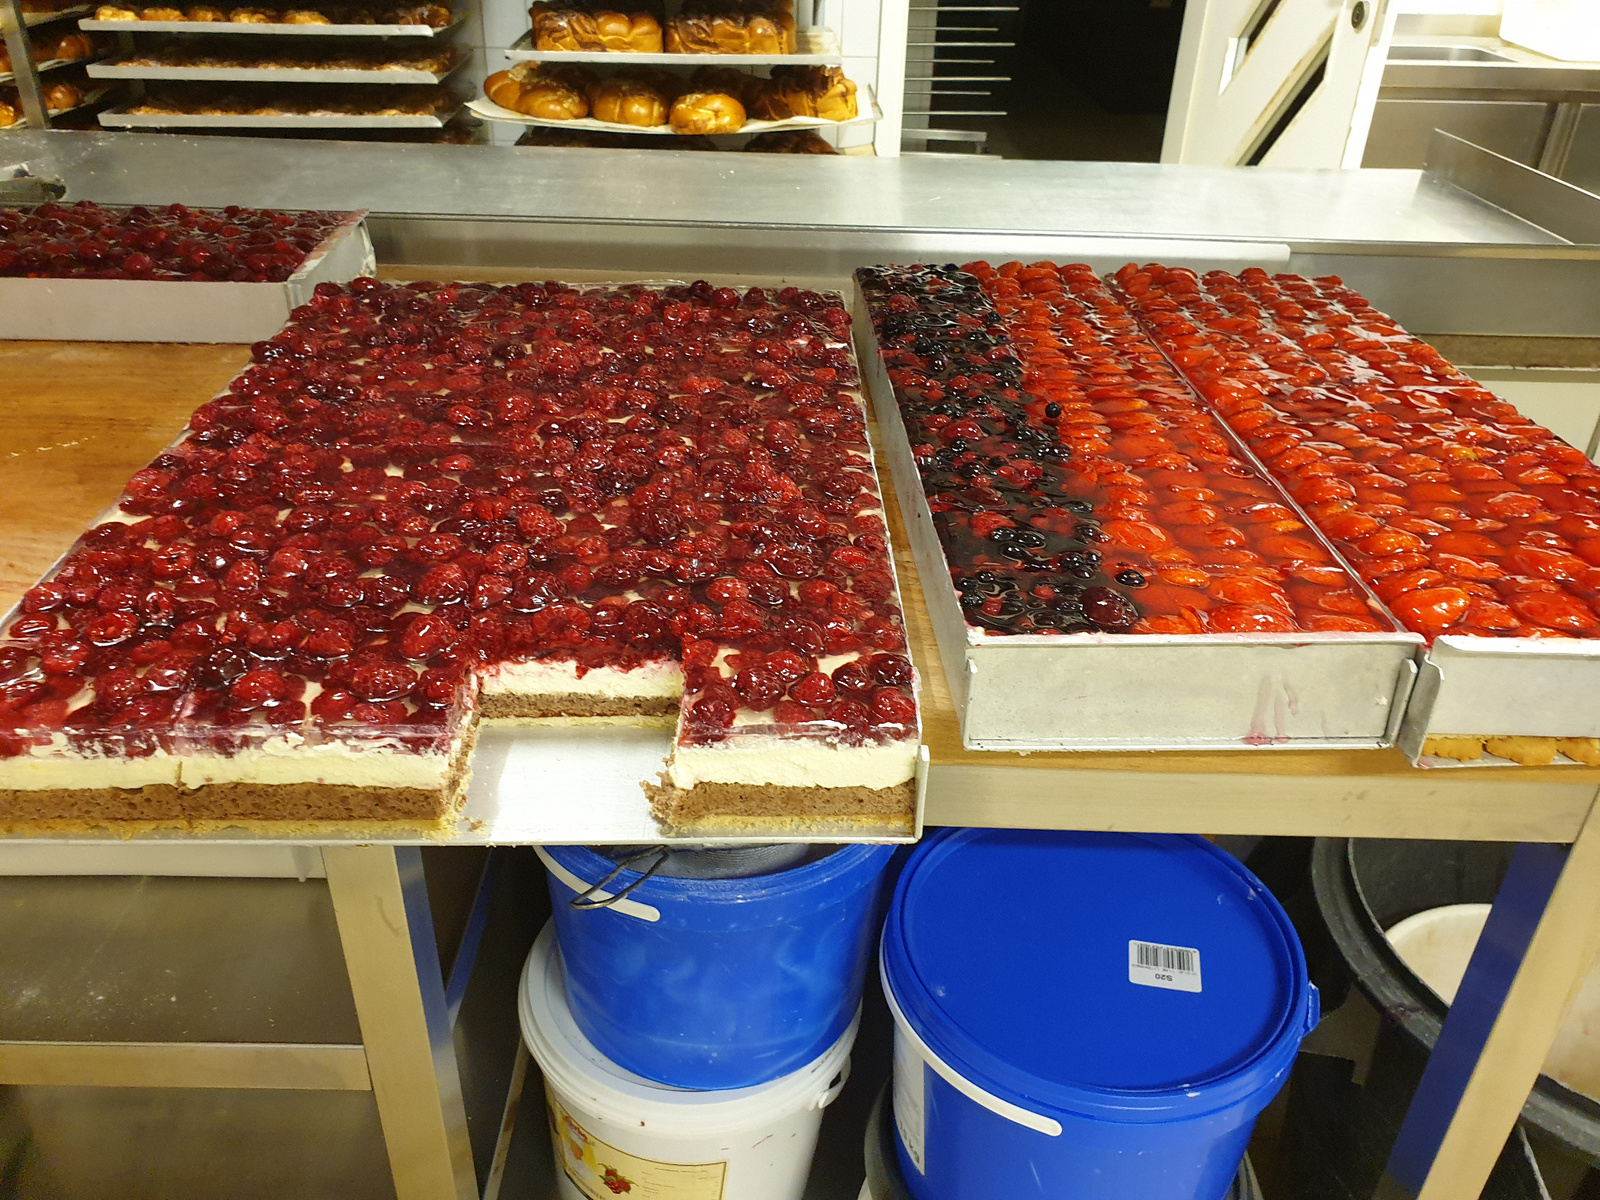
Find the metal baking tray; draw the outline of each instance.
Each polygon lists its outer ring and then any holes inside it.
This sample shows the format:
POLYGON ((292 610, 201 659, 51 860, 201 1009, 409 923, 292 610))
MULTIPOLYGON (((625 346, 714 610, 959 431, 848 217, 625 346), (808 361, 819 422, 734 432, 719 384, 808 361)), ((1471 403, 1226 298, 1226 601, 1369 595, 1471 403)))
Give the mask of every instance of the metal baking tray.
MULTIPOLYGON (((678 136, 668 125, 642 127, 601 121, 591 118, 556 120, 530 117, 505 108, 483 96, 468 102, 467 107, 476 115, 488 120, 527 126, 536 126, 615 133, 678 136)), ((749 120, 739 129, 722 136, 750 135, 771 131, 795 129, 832 129, 873 123, 882 119, 882 113, 870 87, 863 87, 858 91, 866 100, 859 117, 845 121, 798 117, 781 121, 749 120)))
POLYGON ((217 68, 142 65, 105 62, 89 67, 88 74, 94 78, 168 80, 303 83, 418 84, 439 84, 459 72, 469 61, 464 57, 446 72, 439 74, 413 69, 371 69, 217 68))
MULTIPOLYGON (((1418 679, 1400 731, 1399 745, 1414 764, 1423 761, 1422 748, 1427 738, 1435 735, 1573 737, 1600 738, 1600 641, 1572 639, 1508 639, 1444 636, 1437 638, 1420 665, 1418 679)), ((1502 765, 1508 761, 1488 755, 1474 764, 1428 757, 1428 766, 1502 765)))
POLYGON ((77 16, 92 11, 94 6, 89 4, 83 4, 65 8, 52 12, 30 13, 22 14, 24 27, 30 28, 59 20, 77 16))
MULTIPOLYGON (((88 59, 61 59, 49 60, 36 64, 36 71, 41 74, 47 71, 66 66, 72 66, 76 65, 89 66, 102 60, 97 58, 88 59)), ((15 72, 0 72, 0 84, 11 83, 15 81, 15 72)), ((91 70, 87 72, 92 76, 96 73, 91 70)))
POLYGON ((316 284, 324 281, 341 282, 372 273, 376 260, 365 222, 365 210, 347 214, 288 280, 281 283, 191 282, 184 281, 21 278, 0 278, 0 310, 6 313, 6 336, 19 339, 155 342, 247 343, 267 338, 281 328, 294 308, 308 301, 316 284))
POLYGON ((133 114, 119 106, 99 114, 100 125, 109 128, 375 128, 412 128, 441 129, 455 116, 456 109, 443 114, 386 116, 354 114, 292 114, 270 115, 236 114, 133 114))
MULTIPOLYGON (((449 26, 437 28, 425 25, 325 25, 182 21, 115 21, 84 19, 79 22, 79 28, 88 31, 143 32, 158 32, 192 34, 246 34, 306 37, 342 36, 347 37, 440 37, 450 32, 466 22, 466 15, 462 12, 449 26)), ((91 11, 88 5, 75 11, 91 11)))
POLYGON ((991 636, 970 627, 964 619, 900 415, 859 289, 854 298, 858 353, 876 412, 880 442, 886 455, 966 748, 1001 750, 1372 748, 1393 745, 1417 669, 1414 661, 1423 639, 1409 632, 1167 635, 1084 634, 991 636))
POLYGON ((796 29, 796 52, 792 54, 713 54, 541 51, 531 47, 532 31, 525 33, 514 46, 505 51, 505 59, 515 61, 573 62, 624 65, 746 66, 757 65, 842 65, 843 58, 838 37, 832 29, 818 26, 796 29))

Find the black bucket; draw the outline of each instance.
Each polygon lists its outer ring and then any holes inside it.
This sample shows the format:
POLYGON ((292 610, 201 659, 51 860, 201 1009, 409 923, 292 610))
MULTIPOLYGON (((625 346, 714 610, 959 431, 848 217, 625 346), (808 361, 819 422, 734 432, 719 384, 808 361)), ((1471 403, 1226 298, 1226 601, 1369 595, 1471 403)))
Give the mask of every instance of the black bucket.
MULTIPOLYGON (((1342 995, 1341 984, 1354 983, 1383 1017, 1400 1028, 1422 1051, 1431 1052, 1449 1007, 1405 965, 1389 944, 1383 932, 1410 915, 1446 905, 1492 902, 1511 860, 1514 845, 1504 843, 1369 839, 1317 839, 1312 852, 1311 875, 1317 907, 1338 959, 1313 964, 1313 977, 1328 998, 1326 1009, 1332 1011, 1342 995)), ((1523 1109, 1522 1118, 1592 1164, 1600 1167, 1600 1103, 1541 1074, 1523 1109)))

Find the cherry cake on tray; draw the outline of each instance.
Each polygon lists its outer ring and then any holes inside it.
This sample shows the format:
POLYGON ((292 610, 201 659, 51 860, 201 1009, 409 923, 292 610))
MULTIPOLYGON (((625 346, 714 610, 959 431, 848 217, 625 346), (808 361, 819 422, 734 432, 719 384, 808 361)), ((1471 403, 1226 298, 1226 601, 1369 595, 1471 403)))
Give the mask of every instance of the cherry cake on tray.
POLYGON ((15 827, 320 823, 436 827, 450 823, 461 804, 478 722, 672 723, 678 732, 661 777, 644 785, 663 824, 688 831, 815 823, 910 831, 919 732, 915 684, 845 311, 838 297, 806 291, 673 286, 390 284, 323 285, 222 394, 199 408, 181 439, 131 479, 119 500, 21 601, 0 642, 0 821, 15 827))

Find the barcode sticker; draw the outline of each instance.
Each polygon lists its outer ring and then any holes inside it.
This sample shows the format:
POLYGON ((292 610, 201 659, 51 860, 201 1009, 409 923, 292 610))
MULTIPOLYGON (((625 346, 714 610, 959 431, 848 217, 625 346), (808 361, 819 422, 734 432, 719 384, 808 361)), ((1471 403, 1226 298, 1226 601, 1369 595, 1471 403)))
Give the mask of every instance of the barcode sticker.
POLYGON ((1200 956, 1198 949, 1132 940, 1129 943, 1129 981, 1138 985, 1196 993, 1202 992, 1200 956))

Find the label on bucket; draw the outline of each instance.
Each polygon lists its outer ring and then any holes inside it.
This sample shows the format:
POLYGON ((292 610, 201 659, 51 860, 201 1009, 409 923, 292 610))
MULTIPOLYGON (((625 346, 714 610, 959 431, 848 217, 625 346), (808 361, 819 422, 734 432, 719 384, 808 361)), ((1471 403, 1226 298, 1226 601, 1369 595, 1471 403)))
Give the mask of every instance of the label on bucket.
POLYGON ((555 1152, 565 1174, 584 1196, 596 1200, 609 1200, 620 1195, 632 1200, 722 1200, 728 1162, 689 1165, 660 1162, 631 1155, 590 1135, 547 1089, 548 1109, 555 1152))
POLYGON ((1200 957, 1199 949, 1133 940, 1129 941, 1129 981, 1138 985, 1195 993, 1202 992, 1200 957))
POLYGON ((918 1048, 897 1025, 894 1040, 895 1050, 893 1111, 901 1142, 919 1173, 926 1174, 925 1160, 924 1061, 918 1048))

